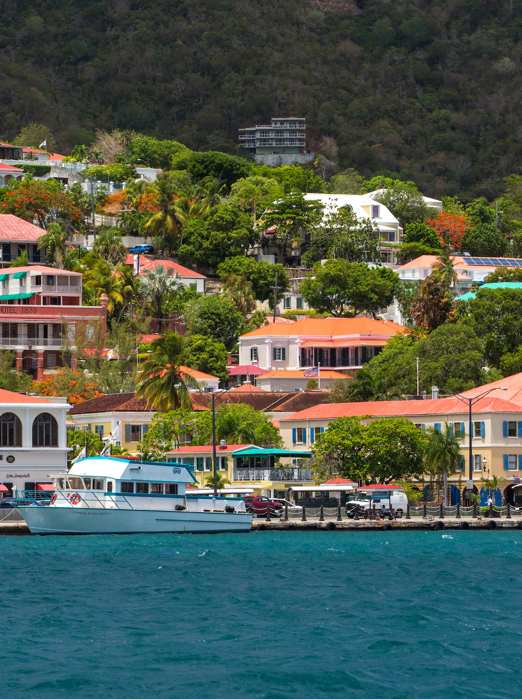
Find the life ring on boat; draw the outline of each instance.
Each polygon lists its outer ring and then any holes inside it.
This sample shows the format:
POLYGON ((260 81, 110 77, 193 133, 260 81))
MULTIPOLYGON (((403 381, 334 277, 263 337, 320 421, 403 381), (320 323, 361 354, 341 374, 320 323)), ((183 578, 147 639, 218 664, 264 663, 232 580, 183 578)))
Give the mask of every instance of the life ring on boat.
POLYGON ((76 505, 81 501, 81 498, 78 493, 74 493, 74 494, 70 496, 70 500, 71 504, 76 505))
POLYGON ((53 504, 57 499, 57 495, 56 493, 52 495, 50 502, 50 504, 53 504))

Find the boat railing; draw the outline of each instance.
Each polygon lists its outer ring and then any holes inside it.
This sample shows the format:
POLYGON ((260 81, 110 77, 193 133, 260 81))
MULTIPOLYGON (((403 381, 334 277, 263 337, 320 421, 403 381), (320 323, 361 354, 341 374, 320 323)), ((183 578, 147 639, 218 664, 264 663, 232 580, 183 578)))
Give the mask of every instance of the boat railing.
POLYGON ((57 503, 61 508, 65 505, 72 507, 80 507, 108 509, 134 509, 125 495, 120 493, 114 493, 101 491, 63 490, 58 490, 53 493, 37 491, 17 490, 17 499, 30 500, 32 504, 39 506, 48 506, 57 503))

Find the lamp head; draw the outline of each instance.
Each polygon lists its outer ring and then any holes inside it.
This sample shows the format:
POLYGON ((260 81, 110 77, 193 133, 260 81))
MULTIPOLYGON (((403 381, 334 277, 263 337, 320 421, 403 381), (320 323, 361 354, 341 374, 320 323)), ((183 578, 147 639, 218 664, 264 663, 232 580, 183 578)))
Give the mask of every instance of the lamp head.
POLYGON ((505 391, 508 390, 509 387, 501 387, 501 390, 505 391))

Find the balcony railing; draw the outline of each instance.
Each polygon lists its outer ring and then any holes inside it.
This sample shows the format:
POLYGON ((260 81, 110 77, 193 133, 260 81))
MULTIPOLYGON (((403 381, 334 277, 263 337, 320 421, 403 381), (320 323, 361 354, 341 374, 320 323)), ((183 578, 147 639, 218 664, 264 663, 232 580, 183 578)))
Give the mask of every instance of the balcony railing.
POLYGON ((30 343, 34 348, 48 346, 59 347, 65 344, 65 339, 59 338, 29 338, 26 336, 20 336, 16 338, 6 338, 0 337, 0 346, 26 346, 30 343))
MULTIPOLYGON (((41 287, 43 292, 56 292, 77 294, 81 294, 81 287, 75 287, 67 285, 53 285, 43 284, 41 287)), ((36 287, 31 287, 31 290, 34 291, 36 287)))
POLYGON ((241 481, 303 481, 307 481, 311 480, 311 469, 307 468, 297 468, 263 469, 251 469, 247 468, 243 469, 239 468, 235 470, 235 476, 234 480, 241 481))

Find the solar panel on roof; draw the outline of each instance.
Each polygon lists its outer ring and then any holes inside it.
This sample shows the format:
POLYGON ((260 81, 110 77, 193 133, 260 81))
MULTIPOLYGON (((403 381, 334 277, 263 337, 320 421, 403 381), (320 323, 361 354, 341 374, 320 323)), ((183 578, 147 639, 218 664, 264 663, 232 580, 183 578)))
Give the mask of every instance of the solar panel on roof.
POLYGON ((472 266, 492 266, 499 267, 497 266, 514 267, 522 267, 522 259, 514 258, 489 258, 467 257, 463 258, 467 265, 472 266))

